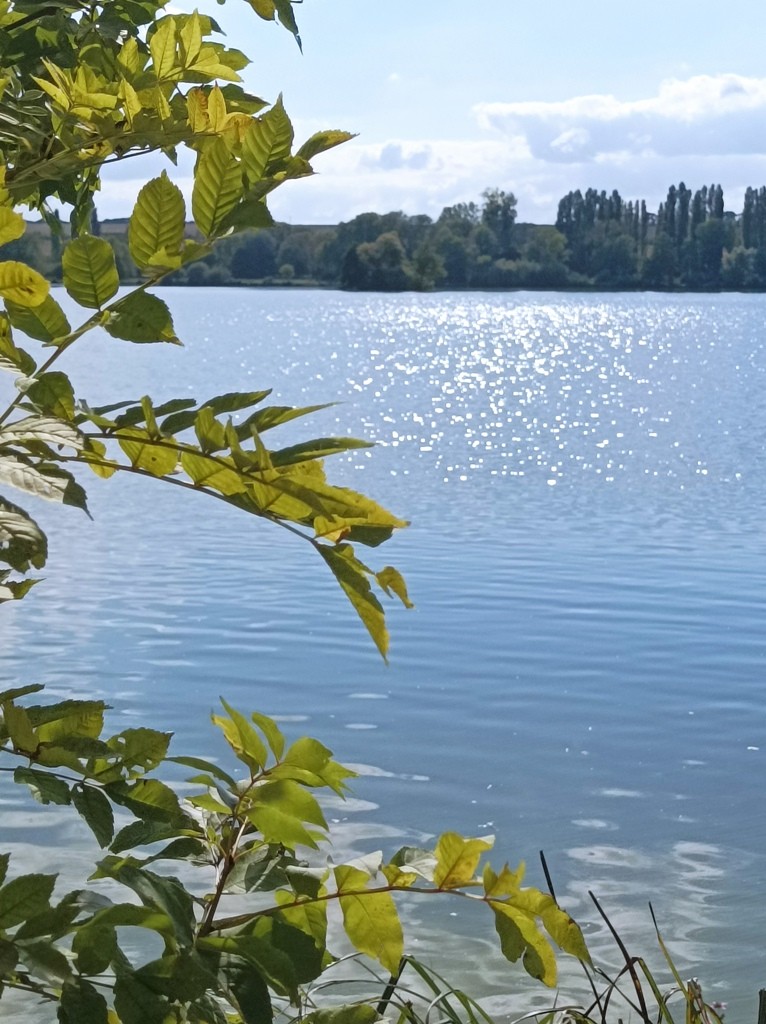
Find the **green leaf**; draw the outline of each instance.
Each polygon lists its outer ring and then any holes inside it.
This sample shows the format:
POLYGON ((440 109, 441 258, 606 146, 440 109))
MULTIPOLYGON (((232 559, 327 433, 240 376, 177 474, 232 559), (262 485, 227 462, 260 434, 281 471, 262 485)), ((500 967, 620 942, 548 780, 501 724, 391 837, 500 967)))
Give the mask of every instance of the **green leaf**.
POLYGON ((339 130, 324 130, 314 134, 301 146, 295 155, 306 160, 310 160, 317 155, 356 137, 355 134, 339 130))
POLYGON ((0 854, 0 887, 4 883, 10 859, 10 855, 8 852, 0 854))
POLYGON ((100 974, 108 969, 113 959, 117 954, 117 938, 115 928, 109 925, 87 923, 76 931, 72 941, 72 950, 77 958, 77 969, 81 974, 94 975, 100 974))
POLYGON ((117 978, 114 987, 114 1006, 122 1024, 164 1024, 169 1012, 169 1006, 166 1000, 156 994, 132 975, 123 975, 117 978))
POLYGON ((178 828, 166 822, 139 820, 130 823, 118 832, 110 846, 110 850, 114 853, 119 853, 144 845, 148 845, 178 836, 179 832, 178 828))
POLYGON ((63 282, 69 295, 81 305, 87 308, 99 309, 111 298, 115 295, 119 287, 119 277, 112 248, 106 240, 89 235, 84 235, 68 243, 62 254, 63 282))
POLYGON ((45 565, 47 554, 47 539, 35 521, 30 518, 24 510, 0 497, 0 560, 6 563, 19 572, 26 572, 32 567, 40 569, 45 565))
POLYGON ((209 774, 233 787, 236 785, 236 780, 218 766, 211 761, 196 757, 186 756, 169 757, 168 761, 190 767, 209 774))
POLYGON ((247 426, 243 425, 243 433, 240 435, 240 428, 236 428, 241 440, 250 437, 249 423, 253 425, 259 434, 297 418, 332 407, 335 403, 325 403, 325 404, 310 406, 301 408, 284 406, 269 406, 256 413, 252 420, 248 422, 247 426))
POLYGON ((235 392, 217 396, 203 403, 199 409, 180 411, 168 416, 161 424, 161 430, 163 434, 176 434, 194 425, 197 416, 201 408, 208 407, 214 415, 233 412, 252 407, 260 402, 271 393, 271 389, 257 392, 235 392))
POLYGON ((0 982, 12 972, 18 960, 18 953, 15 945, 11 942, 4 939, 0 938, 0 982))
POLYGON ((391 566, 387 566, 376 574, 376 580, 383 590, 388 594, 395 594, 406 608, 411 609, 415 607, 409 598, 406 584, 400 572, 391 566))
POLYGON ((20 958, 31 973, 52 984, 59 984, 69 979, 72 973, 69 962, 63 953, 47 941, 41 940, 34 942, 25 942, 23 947, 20 951, 20 958))
POLYGON ((125 730, 109 739, 108 744, 111 749, 118 753, 123 763, 130 768, 138 768, 142 771, 148 771, 156 767, 164 760, 172 734, 146 728, 136 728, 125 730))
POLYGON ((370 878, 366 873, 348 865, 339 865, 334 869, 346 934, 355 948, 376 960, 393 975, 397 972, 403 952, 403 937, 401 923, 391 894, 386 892, 364 892, 370 878))
POLYGON ((76 978, 71 981, 67 981, 62 988, 58 1010, 58 1018, 59 1024, 108 1024, 109 1018, 107 1003, 103 995, 94 988, 89 982, 82 978, 76 978))
POLYGON ((320 546, 320 552, 372 638, 385 661, 389 644, 389 635, 385 623, 385 615, 379 600, 372 592, 365 567, 356 559, 352 546, 347 544, 340 544, 335 547, 320 546))
POLYGON ((264 177, 267 169, 272 163, 289 158, 293 139, 293 131, 291 123, 286 113, 280 96, 274 106, 262 116, 255 120, 245 136, 242 145, 242 160, 249 184, 254 185, 264 177))
POLYGON ((7 929, 27 920, 49 909, 49 901, 57 875, 31 874, 17 877, 0 888, 0 928, 7 929))
POLYGON ((228 704, 225 700, 220 699, 230 719, 219 716, 211 716, 214 723, 222 730, 227 741, 234 751, 238 758, 248 765, 253 771, 258 771, 265 767, 268 757, 266 747, 254 729, 243 715, 228 704))
POLYGON ((502 953, 509 961, 514 962, 522 956, 525 969, 530 975, 550 987, 556 986, 557 970, 555 957, 549 944, 545 938, 538 930, 533 920, 521 912, 506 904, 492 901, 490 903, 495 915, 495 926, 500 939, 502 953))
POLYGON ((0 296, 6 300, 10 300, 18 305, 30 307, 40 305, 45 299, 48 294, 50 286, 48 281, 37 271, 25 264, 15 261, 0 262, 0 296))
POLYGON ((325 437, 303 442, 271 453, 271 461, 274 466, 279 467, 299 463, 307 460, 320 459, 349 450, 375 447, 372 443, 352 438, 325 437))
POLYGON ((362 1003, 360 1004, 347 1004, 312 1012, 302 1018, 302 1024, 372 1024, 381 1019, 376 1009, 370 1005, 362 1003))
POLYGON ((3 717, 5 726, 10 736, 15 749, 34 754, 38 745, 38 737, 33 727, 26 709, 11 703, 5 703, 3 707, 3 717))
POLYGON ((174 938, 174 930, 169 916, 165 913, 154 908, 132 904, 115 904, 97 912, 87 925, 88 928, 99 926, 120 927, 134 927, 148 929, 156 932, 167 938, 174 938))
POLYGON ((29 376, 33 373, 36 367, 36 363, 32 356, 15 345, 12 339, 10 320, 5 316, 0 315, 0 369, 29 376))
POLYGON ((144 292, 133 292, 116 304, 104 325, 105 330, 114 338, 139 343, 164 343, 181 344, 175 332, 172 316, 166 303, 158 297, 144 292))
POLYGON ((35 799, 42 804, 50 804, 67 805, 71 802, 69 786, 65 781, 56 777, 49 773, 26 767, 17 767, 14 772, 14 781, 19 784, 26 784, 30 789, 35 799))
POLYGON ((84 491, 71 474, 59 467, 46 464, 31 465, 13 457, 0 455, 0 483, 6 483, 42 499, 75 506, 87 511, 86 497, 84 491))
POLYGON ((284 748, 285 739, 282 733, 273 719, 257 712, 251 712, 251 719, 264 735, 270 748, 276 759, 281 758, 284 748))
POLYGON ((341 796, 346 790, 345 779, 355 777, 355 773, 332 759, 332 752, 317 740, 309 737, 301 737, 291 745, 282 762, 271 771, 271 778, 291 778, 308 786, 328 786, 341 796))
POLYGON ((227 968, 227 974, 229 985, 241 1015, 244 1024, 267 1024, 272 1020, 274 1015, 268 988, 260 974, 249 965, 241 968, 235 966, 227 968))
POLYGON ((185 828, 188 822, 182 811, 176 794, 170 787, 156 779, 142 779, 132 783, 111 783, 105 787, 105 792, 112 801, 126 807, 139 817, 145 820, 174 823, 185 828))
POLYGON ((186 213, 183 196, 179 188, 170 181, 164 170, 160 176, 149 181, 140 191, 128 225, 128 243, 131 257, 140 269, 158 265, 151 261, 161 253, 180 254, 184 239, 186 213))
POLYGON ((33 307, 24 306, 7 299, 5 303, 7 313, 13 326, 31 338, 50 344, 68 335, 71 331, 71 327, 67 318, 58 302, 49 294, 42 303, 33 307))
POLYGON ((324 827, 324 819, 314 798, 294 782, 280 780, 259 786, 254 792, 255 801, 246 816, 260 832, 265 842, 283 845, 291 849, 301 845, 318 848, 314 834, 304 827, 304 821, 324 827))
POLYGON ((240 164, 230 153, 226 144, 222 138, 217 138, 205 148, 201 155, 196 169, 192 194, 192 211, 195 223, 202 234, 206 238, 214 237, 221 222, 233 208, 243 194, 242 171, 240 164))
POLYGON ((25 398, 43 412, 55 417, 65 420, 71 420, 74 415, 74 406, 75 402, 73 388, 66 374, 59 371, 51 371, 41 374, 25 391, 25 398))
POLYGON ((5 690, 0 692, 0 704, 13 701, 23 696, 38 692, 44 689, 44 684, 30 684, 25 686, 5 690))
POLYGON ((218 986, 217 978, 204 967, 199 957, 186 952, 168 954, 144 965, 135 973, 135 978, 153 991, 170 999, 186 1003, 196 1000, 210 990, 215 991, 218 986))
POLYGON ((92 786, 82 785, 73 786, 71 793, 72 800, 78 812, 83 818, 93 833, 97 841, 102 848, 108 846, 114 836, 114 818, 111 806, 108 800, 101 791, 92 786))
POLYGON ((493 838, 465 838, 454 832, 447 832, 440 836, 434 851, 437 861, 437 865, 434 872, 434 882, 437 887, 447 889, 476 884, 475 874, 482 854, 493 847, 493 838))
POLYGON ((170 918, 179 941, 184 945, 191 945, 193 941, 193 931, 195 924, 192 896, 177 879, 159 875, 144 868, 136 867, 117 857, 110 856, 99 862, 99 872, 102 877, 112 877, 133 890, 145 906, 162 911, 170 918))

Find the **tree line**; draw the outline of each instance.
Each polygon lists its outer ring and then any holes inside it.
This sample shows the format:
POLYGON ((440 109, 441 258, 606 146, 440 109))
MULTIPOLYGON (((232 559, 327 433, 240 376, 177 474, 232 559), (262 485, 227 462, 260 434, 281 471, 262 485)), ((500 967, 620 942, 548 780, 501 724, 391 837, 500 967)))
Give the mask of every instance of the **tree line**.
MULTIPOLYGON (((576 190, 561 198, 554 226, 518 223, 516 196, 501 189, 486 189, 479 202, 464 202, 444 208, 437 219, 422 215, 364 213, 335 226, 275 224, 268 229, 245 231, 221 242, 214 252, 170 276, 167 283, 185 285, 263 285, 292 284, 381 291, 448 289, 639 289, 712 291, 721 290, 766 291, 766 187, 747 188, 741 212, 725 211, 723 188, 717 183, 692 191, 683 182, 672 186, 656 212, 650 212, 644 200, 625 200, 618 191, 576 190)), ((54 279, 60 274, 61 236, 37 224, 25 236, 7 247, 9 257, 27 262, 54 279)), ((126 220, 100 221, 95 216, 91 229, 111 241, 121 279, 130 283, 141 276, 130 258, 126 220)))

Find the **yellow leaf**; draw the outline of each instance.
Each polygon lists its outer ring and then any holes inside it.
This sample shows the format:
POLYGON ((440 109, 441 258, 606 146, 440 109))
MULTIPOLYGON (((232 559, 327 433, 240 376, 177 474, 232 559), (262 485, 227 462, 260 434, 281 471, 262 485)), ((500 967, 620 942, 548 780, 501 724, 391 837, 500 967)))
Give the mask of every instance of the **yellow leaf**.
POLYGON ((193 88, 188 92, 186 97, 188 120, 190 126, 195 133, 201 133, 206 132, 209 128, 209 120, 207 112, 208 108, 208 101, 206 93, 201 88, 193 88))
POLYGON ((25 223, 22 216, 9 208, 0 206, 0 245, 8 243, 21 237, 25 230, 25 223))
POLYGON ((403 937, 401 923, 391 894, 387 892, 364 892, 370 878, 366 873, 348 865, 339 865, 334 869, 346 934, 356 949, 374 958, 392 974, 397 973, 403 952, 403 937))
POLYGON ((226 127, 227 117, 226 102, 221 90, 216 84, 210 92, 208 99, 207 111, 211 130, 219 135, 226 127))
POLYGON ((476 884, 475 873, 482 854, 493 847, 494 837, 467 839, 454 832, 448 832, 440 836, 434 851, 438 863, 434 872, 434 883, 440 888, 448 889, 468 885, 476 884))
POLYGON ((391 566, 387 566, 376 574, 376 580, 383 590, 390 596, 391 593, 395 594, 406 608, 410 609, 415 607, 409 598, 406 584, 400 572, 391 566))
POLYGON ((0 262, 0 295, 5 299, 9 299, 21 306, 30 307, 36 306, 43 302, 48 294, 50 285, 47 280, 35 270, 25 264, 15 261, 0 262))
POLYGON ((176 60, 176 22, 172 16, 168 16, 159 21, 159 26, 152 36, 149 45, 155 72, 159 81, 172 77, 178 77, 174 72, 180 73, 176 60))

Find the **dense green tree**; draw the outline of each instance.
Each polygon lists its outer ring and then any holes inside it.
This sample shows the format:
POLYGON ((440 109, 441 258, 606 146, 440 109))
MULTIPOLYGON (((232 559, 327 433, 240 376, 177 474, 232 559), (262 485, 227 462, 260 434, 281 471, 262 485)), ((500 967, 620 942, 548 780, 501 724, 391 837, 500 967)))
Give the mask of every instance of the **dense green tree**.
POLYGON ((230 268, 232 275, 236 278, 244 280, 257 280, 273 276, 277 272, 276 251, 276 246, 271 232, 249 232, 240 237, 239 243, 234 251, 231 259, 230 268))

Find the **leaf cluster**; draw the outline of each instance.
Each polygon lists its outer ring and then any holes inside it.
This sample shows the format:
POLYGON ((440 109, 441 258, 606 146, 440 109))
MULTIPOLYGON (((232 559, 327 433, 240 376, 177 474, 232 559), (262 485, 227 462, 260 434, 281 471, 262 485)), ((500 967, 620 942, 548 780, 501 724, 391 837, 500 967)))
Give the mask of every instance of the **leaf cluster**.
MULTIPOLYGON (((307 989, 334 963, 327 911, 337 905, 351 946, 396 975, 406 949, 395 895, 461 897, 486 906, 492 912, 503 955, 549 986, 555 983, 556 967, 552 944, 586 961, 589 956, 577 925, 548 894, 522 886, 523 867, 498 871, 480 863, 493 842, 445 832, 431 849, 404 847, 387 862, 380 852, 346 863, 327 863, 329 834, 320 794, 328 791, 342 797, 352 775, 321 742, 304 736, 289 744, 274 720, 260 714, 245 715, 225 703, 211 721, 221 730, 234 764, 225 766, 196 756, 167 757, 170 734, 140 727, 105 736, 103 702, 70 700, 49 704, 27 703, 42 687, 33 685, 0 693, 0 755, 18 763, 4 768, 41 803, 75 807, 105 852, 91 879, 110 879, 127 894, 114 900, 86 886, 54 899, 55 875, 19 874, 7 879, 8 854, 0 856, 0 988, 28 990, 58 1006, 58 1019, 65 1024, 163 1024, 167 1021, 252 1024, 270 1020, 279 1009, 306 1012, 307 989), (167 760, 192 770, 190 796, 182 797, 155 773, 167 760), (125 942, 125 928, 158 937, 162 955, 141 963, 141 941, 125 942)), ((354 1024, 370 1024, 380 1016, 368 1007, 351 1015, 354 1024)))
MULTIPOLYGON (((0 33, 6 31, 9 65, 4 89, 38 104, 46 141, 27 145, 17 132, 0 137, 0 246, 19 240, 25 229, 19 202, 50 215, 50 198, 72 205, 72 234, 62 253, 63 287, 83 314, 74 328, 43 275, 23 262, 0 259, 0 368, 14 373, 17 396, 0 415, 0 482, 30 495, 87 509, 86 494, 72 470, 85 465, 104 479, 119 471, 158 479, 208 495, 288 529, 308 542, 332 571, 384 658, 389 647, 384 611, 376 590, 410 603, 402 577, 390 566, 374 572, 355 554, 354 542, 376 547, 406 523, 373 500, 327 481, 324 458, 369 445, 349 437, 312 437, 287 447, 268 448, 263 435, 284 423, 323 409, 322 405, 299 408, 264 404, 269 390, 218 395, 199 403, 180 398, 155 406, 149 397, 91 408, 65 373, 53 366, 81 336, 100 328, 114 339, 136 343, 180 343, 167 302, 149 290, 169 274, 205 254, 222 237, 271 223, 264 198, 286 181, 313 173, 309 159, 351 137, 340 131, 318 132, 295 150, 293 126, 279 98, 270 108, 237 85, 245 57, 211 38, 220 30, 213 20, 197 13, 157 17, 157 3, 122 0, 109 4, 56 4, 51 15, 0 3, 0 33), (89 232, 92 193, 105 162, 160 148, 170 154, 181 141, 197 152, 191 203, 194 237, 189 237, 185 197, 164 171, 141 190, 128 223, 128 249, 145 280, 131 291, 122 294, 114 251, 108 241, 89 232), (43 344, 42 357, 21 346, 20 335, 43 344)), ((34 519, 16 503, 0 497, 1 601, 22 598, 35 581, 13 577, 44 566, 48 543, 34 519)), ((252 6, 262 19, 278 19, 297 36, 291 4, 262 0, 252 6)))

